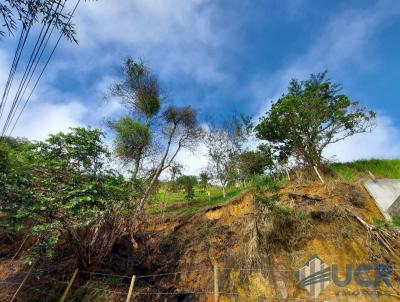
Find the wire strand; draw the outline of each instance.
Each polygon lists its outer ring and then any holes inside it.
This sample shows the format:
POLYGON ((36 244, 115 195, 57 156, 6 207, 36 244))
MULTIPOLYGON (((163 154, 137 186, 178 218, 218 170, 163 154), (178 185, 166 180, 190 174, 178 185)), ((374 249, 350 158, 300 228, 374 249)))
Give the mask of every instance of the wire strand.
MULTIPOLYGON (((46 69, 54 54, 56 49, 58 46, 61 39, 63 35, 64 34, 60 33, 59 37, 48 58, 42 70, 33 87, 21 110, 9 134, 9 136, 11 136, 13 131, 14 131, 15 127, 19 120, 28 103, 31 98, 33 93, 36 88, 46 69)), ((71 20, 81 0, 78 0, 69 18, 67 23, 69 23, 71 20)))

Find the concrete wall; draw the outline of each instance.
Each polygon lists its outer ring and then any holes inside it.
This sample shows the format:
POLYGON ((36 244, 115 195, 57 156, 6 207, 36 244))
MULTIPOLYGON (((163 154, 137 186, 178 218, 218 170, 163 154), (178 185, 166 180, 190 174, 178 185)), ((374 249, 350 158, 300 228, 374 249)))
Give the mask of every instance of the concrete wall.
POLYGON ((400 195, 393 204, 389 207, 388 212, 391 217, 393 217, 399 215, 400 215, 400 195))
MULTIPOLYGON (((363 183, 365 187, 369 193, 373 198, 382 212, 384 213, 387 218, 390 218, 389 208, 394 204, 396 200, 400 195, 400 179, 381 179, 379 180, 368 180, 363 183)), ((394 208, 397 208, 395 204, 394 208)), ((393 208, 392 209, 390 212, 392 212, 393 208)))

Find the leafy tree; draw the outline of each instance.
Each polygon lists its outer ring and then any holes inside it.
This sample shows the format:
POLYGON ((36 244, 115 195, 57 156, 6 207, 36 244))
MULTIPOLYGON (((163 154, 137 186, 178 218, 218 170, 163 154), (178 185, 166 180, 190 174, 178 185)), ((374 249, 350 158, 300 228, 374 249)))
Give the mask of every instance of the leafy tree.
POLYGON ((197 183, 197 179, 195 176, 191 176, 183 175, 184 176, 180 176, 177 180, 178 185, 182 186, 184 189, 186 193, 185 199, 192 200, 194 196, 194 187, 197 183))
POLYGON ((273 160, 271 155, 267 152, 263 152, 263 149, 252 151, 246 151, 238 155, 238 161, 239 171, 241 178, 249 180, 254 176, 263 174, 267 168, 271 168, 273 165, 273 160))
POLYGON ((115 154, 125 162, 129 162, 133 161, 134 165, 132 172, 132 179, 136 179, 139 171, 140 164, 149 152, 151 143, 151 133, 148 125, 144 125, 129 116, 125 116, 118 120, 109 123, 110 127, 117 133, 114 141, 115 145, 115 154))
POLYGON ((115 154, 124 161, 133 163, 132 178, 135 185, 141 163, 151 153, 152 145, 152 132, 151 125, 152 119, 156 117, 160 109, 161 103, 161 99, 157 79, 142 62, 135 62, 132 58, 128 58, 123 62, 122 69, 122 81, 112 84, 110 88, 111 96, 118 97, 121 101, 128 109, 134 117, 128 116, 123 117, 119 120, 109 122, 109 126, 116 132, 115 143, 115 154))
POLYGON ((177 191, 176 190, 176 184, 177 176, 183 175, 182 174, 183 165, 180 164, 176 162, 172 162, 168 170, 171 176, 170 186, 170 190, 173 192, 177 191))
POLYGON ((153 117, 155 117, 160 110, 161 104, 161 100, 158 82, 157 79, 142 62, 136 62, 130 57, 123 62, 122 70, 123 80, 110 86, 110 91, 112 96, 119 97, 124 105, 125 104, 129 110, 139 118, 144 118, 146 126, 148 125, 153 117))
POLYGON ((162 100, 157 79, 142 62, 137 62, 129 58, 124 61, 122 70, 123 80, 110 86, 111 95, 119 98, 127 107, 133 117, 124 117, 118 121, 110 122, 110 126, 116 132, 115 145, 116 154, 124 160, 133 162, 134 166, 132 173, 135 183, 140 182, 140 190, 135 198, 137 206, 136 213, 141 214, 145 204, 156 187, 161 173, 173 166, 177 155, 183 149, 193 150, 202 133, 201 129, 197 124, 196 111, 190 107, 178 107, 171 105, 162 109, 162 100))
MULTIPOLYGON (((5 217, 8 217, 7 213, 13 212, 16 207, 17 209, 21 202, 28 202, 33 198, 30 189, 31 183, 29 170, 30 170, 30 159, 32 144, 23 140, 3 137, 0 141, 0 211, 6 214, 5 217)), ((15 217, 11 216, 7 218, 9 221, 4 224, 3 218, 1 224, 8 226, 11 230, 18 231, 21 229, 22 225, 15 217)))
POLYGON ((207 190, 211 177, 207 171, 202 171, 199 176, 200 180, 199 182, 202 192, 205 192, 207 190))
POLYGON ((341 86, 330 81, 326 72, 312 74, 308 80, 304 81, 292 80, 289 85, 287 93, 277 100, 255 128, 256 135, 260 140, 265 140, 272 153, 282 161, 286 161, 291 155, 309 167, 321 165, 323 150, 329 145, 337 142, 355 134, 371 131, 374 125, 375 113, 367 110, 357 102, 349 100, 347 96, 340 93, 341 86))
POLYGON ((64 237, 77 258, 78 264, 81 269, 86 269, 99 263, 110 251, 113 244, 122 231, 124 222, 122 218, 126 212, 129 190, 123 177, 105 167, 109 153, 102 143, 102 131, 95 129, 75 128, 69 133, 60 133, 50 136, 46 141, 35 144, 29 151, 32 158, 31 164, 25 166, 28 170, 28 187, 30 194, 25 198, 19 198, 15 200, 2 200, 2 211, 7 213, 9 227, 17 225, 27 226, 32 225, 32 233, 38 240, 32 251, 35 256, 45 253, 50 255, 59 238, 64 237))
POLYGON ((209 163, 209 168, 214 178, 218 181, 222 188, 223 197, 226 198, 226 189, 228 184, 236 182, 239 178, 238 169, 238 157, 243 151, 243 146, 248 137, 252 127, 250 118, 242 115, 238 118, 235 114, 234 116, 218 126, 209 125, 209 130, 205 138, 205 141, 208 149, 209 163))
POLYGON ((48 25, 54 24, 59 31, 70 40, 76 42, 74 26, 69 21, 70 17, 70 13, 62 12, 61 8, 64 5, 61 0, 53 1, 55 0, 7 0, 0 3, 0 14, 3 19, 2 25, 3 29, 0 29, 0 36, 11 35, 17 30, 20 23, 23 28, 27 29, 32 25, 39 22, 48 25))

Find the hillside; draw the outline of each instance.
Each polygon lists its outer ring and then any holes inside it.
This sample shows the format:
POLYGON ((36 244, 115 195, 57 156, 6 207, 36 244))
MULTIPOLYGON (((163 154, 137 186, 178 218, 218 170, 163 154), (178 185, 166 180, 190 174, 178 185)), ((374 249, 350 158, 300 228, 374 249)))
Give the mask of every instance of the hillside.
MULTIPOLYGON (((214 268, 217 264, 220 301, 315 301, 307 290, 298 287, 295 274, 312 256, 317 255, 328 265, 338 264, 340 280, 344 279, 344 269, 347 263, 353 265, 353 271, 359 263, 389 263, 398 268, 399 260, 374 240, 373 233, 367 231, 357 217, 370 224, 383 218, 375 204, 366 191, 355 181, 351 183, 331 178, 326 185, 313 182, 303 184, 287 183, 279 192, 280 196, 279 205, 290 209, 291 216, 272 216, 259 208, 251 192, 246 191, 229 201, 214 206, 194 200, 194 204, 178 202, 170 215, 147 214, 145 219, 132 225, 133 241, 127 234, 120 238, 113 249, 111 257, 94 272, 81 271, 71 290, 68 301, 125 301, 128 290, 131 275, 136 275, 132 301, 214 301, 214 268)), ((18 301, 57 301, 62 294, 75 266, 71 253, 60 245, 57 249, 55 260, 37 264, 32 277, 18 296, 18 301)), ((385 301, 394 301, 400 297, 400 291, 398 271, 394 270, 392 280, 393 288, 388 288, 383 281, 376 287, 360 289, 353 279, 346 287, 340 288, 331 282, 318 296, 317 301, 385 301)), ((23 278, 28 268, 21 263, 25 252, 21 252, 17 261, 1 263, 1 301, 7 301, 23 278)), ((2 255, 15 253, 22 240, 3 239, 2 255), (3 246, 10 244, 7 252, 3 246)), ((357 169, 347 165, 340 165, 341 169, 357 169)))

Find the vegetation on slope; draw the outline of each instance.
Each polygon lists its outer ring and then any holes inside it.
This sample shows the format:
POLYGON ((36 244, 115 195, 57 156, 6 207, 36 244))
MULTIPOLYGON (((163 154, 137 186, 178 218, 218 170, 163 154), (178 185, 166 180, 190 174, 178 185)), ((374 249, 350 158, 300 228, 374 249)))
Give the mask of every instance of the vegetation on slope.
POLYGON ((338 174, 340 178, 346 181, 351 181, 355 180, 359 176, 364 175, 370 171, 374 176, 378 177, 396 179, 400 179, 400 159, 371 159, 367 160, 359 160, 350 162, 342 163, 335 163, 330 165, 333 171, 338 174))

